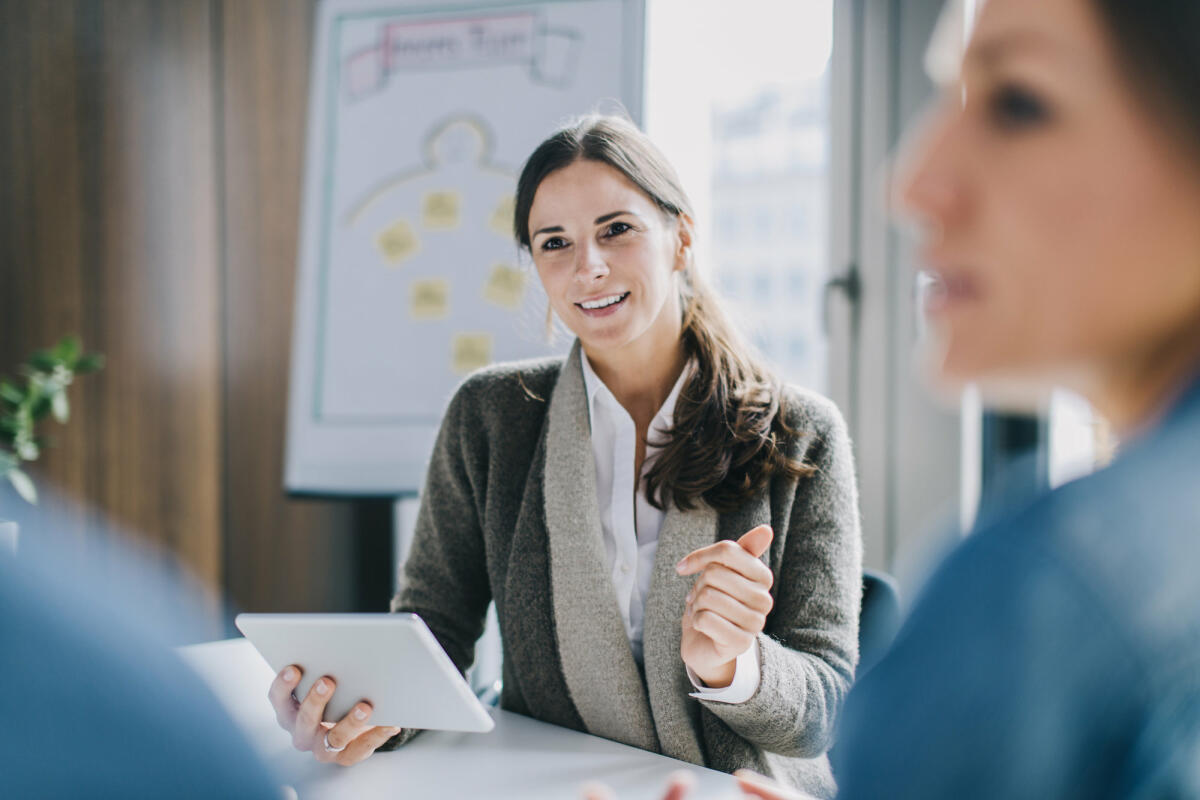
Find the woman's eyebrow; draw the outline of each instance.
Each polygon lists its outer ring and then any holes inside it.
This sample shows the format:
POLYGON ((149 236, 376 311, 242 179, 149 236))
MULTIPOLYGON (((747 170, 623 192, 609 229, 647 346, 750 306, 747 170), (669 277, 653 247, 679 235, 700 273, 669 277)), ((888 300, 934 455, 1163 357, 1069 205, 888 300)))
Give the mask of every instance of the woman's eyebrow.
POLYGON ((619 210, 600 216, 594 220, 594 225, 600 225, 617 217, 623 215, 637 216, 634 212, 623 210, 619 210))
POLYGON ((1036 31, 1030 30, 1018 30, 993 36, 974 43, 968 49, 965 60, 983 69, 992 69, 1014 55, 1022 52, 1037 53, 1061 60, 1064 54, 1064 49, 1059 42, 1036 31))
MULTIPOLYGON (((622 215, 639 216, 635 213, 627 210, 620 210, 608 213, 596 218, 593 223, 596 225, 600 225, 622 215)), ((559 233, 564 232, 564 227, 556 225, 545 227, 537 230, 532 234, 535 236, 545 233, 559 233)))

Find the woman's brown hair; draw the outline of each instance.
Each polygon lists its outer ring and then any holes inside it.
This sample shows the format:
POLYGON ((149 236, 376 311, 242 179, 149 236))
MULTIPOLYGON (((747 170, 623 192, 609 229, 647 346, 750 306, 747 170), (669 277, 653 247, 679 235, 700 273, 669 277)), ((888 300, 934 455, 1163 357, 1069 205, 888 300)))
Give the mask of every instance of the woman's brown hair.
MULTIPOLYGON (((722 309, 717 297, 689 263, 681 280, 682 338, 686 352, 697 367, 677 399, 673 424, 646 479, 647 499, 660 509, 670 502, 682 509, 694 508, 701 499, 717 511, 740 507, 778 474, 794 478, 811 474, 812 468, 788 454, 797 432, 788 425, 781 408, 782 385, 740 339, 722 309)), ((515 202, 514 233, 521 247, 530 249, 529 214, 537 188, 548 175, 581 159, 599 162, 617 169, 671 218, 692 217, 691 205, 672 166, 644 133, 625 118, 591 115, 556 132, 537 148, 526 163, 519 178, 515 202)))
POLYGON ((1093 0, 1093 5, 1105 27, 1126 75, 1132 79, 1133 88, 1153 112, 1157 112, 1179 136, 1181 143, 1190 148, 1193 155, 1200 158, 1200 3, 1195 0, 1093 0))

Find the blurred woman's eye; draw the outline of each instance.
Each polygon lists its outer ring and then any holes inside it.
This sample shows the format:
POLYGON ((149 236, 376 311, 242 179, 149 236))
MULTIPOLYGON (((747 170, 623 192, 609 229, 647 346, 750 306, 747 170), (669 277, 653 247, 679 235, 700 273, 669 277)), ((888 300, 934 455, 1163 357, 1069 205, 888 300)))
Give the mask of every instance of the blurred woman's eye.
POLYGON ((624 233, 632 229, 632 227, 629 223, 621 221, 613 221, 607 228, 604 234, 607 239, 624 233))
POLYGON ((561 249, 567 246, 567 243, 565 239, 561 237, 549 237, 543 241, 540 247, 541 251, 548 251, 561 249))
POLYGON ((995 123, 1004 128, 1011 129, 1019 129, 1036 125, 1048 119, 1049 113, 1045 104, 1031 92, 1018 86, 1006 86, 995 92, 990 101, 990 113, 995 123))

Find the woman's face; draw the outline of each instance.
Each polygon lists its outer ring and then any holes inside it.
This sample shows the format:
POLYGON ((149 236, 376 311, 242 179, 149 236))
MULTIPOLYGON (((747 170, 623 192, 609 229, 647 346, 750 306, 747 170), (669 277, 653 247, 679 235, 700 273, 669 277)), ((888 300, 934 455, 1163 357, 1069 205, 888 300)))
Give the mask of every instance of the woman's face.
POLYGON ((680 311, 674 273, 686 267, 686 248, 690 243, 685 225, 666 214, 619 171, 599 161, 579 160, 548 175, 538 186, 530 210, 529 223, 532 257, 554 312, 579 339, 590 355, 635 346, 674 348, 680 335, 680 311))
POLYGON ((1181 337, 1193 337, 1200 322, 1200 166, 1126 79, 1089 0, 988 0, 982 9, 956 84, 947 86, 941 104, 902 159, 898 174, 899 200, 923 231, 922 261, 936 280, 926 309, 940 349, 937 366, 943 378, 961 380, 1014 377, 1057 380, 1111 369, 1119 362, 1151 357, 1181 337))

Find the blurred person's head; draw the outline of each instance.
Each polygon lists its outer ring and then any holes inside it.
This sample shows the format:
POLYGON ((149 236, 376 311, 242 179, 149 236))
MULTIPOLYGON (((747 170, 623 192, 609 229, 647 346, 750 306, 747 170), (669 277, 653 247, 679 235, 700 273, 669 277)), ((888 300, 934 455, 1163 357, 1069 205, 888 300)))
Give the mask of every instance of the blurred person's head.
POLYGON ((935 279, 926 304, 937 347, 935 370, 951 384, 966 381, 1060 383, 1083 392, 1121 428, 1140 424, 1196 368, 1200 355, 1200 3, 1187 0, 985 0, 957 75, 945 88, 942 101, 903 158, 898 189, 904 207, 923 229, 923 262, 935 279))

